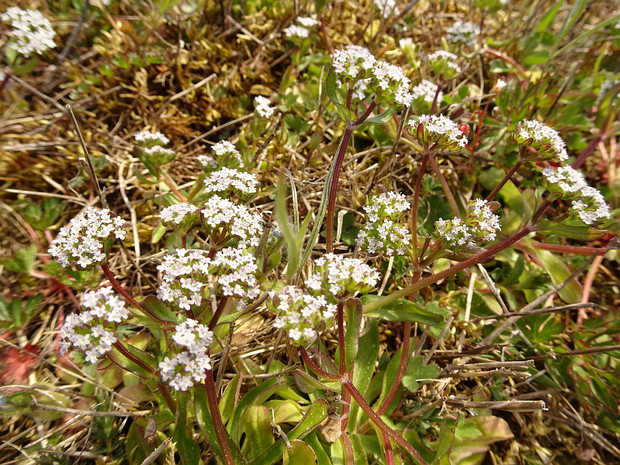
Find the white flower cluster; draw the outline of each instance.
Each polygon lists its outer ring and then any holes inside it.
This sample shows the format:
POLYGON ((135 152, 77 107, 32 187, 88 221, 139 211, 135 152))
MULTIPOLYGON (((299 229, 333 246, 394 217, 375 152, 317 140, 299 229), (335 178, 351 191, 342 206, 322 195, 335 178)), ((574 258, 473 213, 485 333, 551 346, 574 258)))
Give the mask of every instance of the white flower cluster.
POLYGON ((399 10, 396 5, 396 0, 374 0, 375 5, 384 19, 388 19, 392 15, 399 15, 399 10))
POLYGON ((514 137, 517 142, 525 146, 530 146, 537 149, 539 154, 543 157, 553 159, 559 162, 567 160, 568 156, 564 142, 557 131, 538 121, 522 120, 517 124, 514 137))
POLYGON ((442 115, 423 115, 413 118, 409 122, 410 132, 417 137, 420 142, 426 145, 437 144, 441 147, 454 151, 460 151, 465 148, 468 141, 465 135, 451 119, 442 115))
POLYGON ((352 258, 348 258, 328 252, 315 262, 315 273, 308 278, 305 282, 306 286, 310 291, 322 295, 326 294, 335 297, 339 298, 350 295, 354 295, 358 292, 362 293, 370 291, 376 284, 379 278, 378 272, 373 268, 367 265, 361 260, 352 258))
POLYGON ((508 85, 506 81, 502 79, 498 79, 495 84, 494 88, 498 91, 500 91, 506 87, 508 85))
POLYGON ((501 229, 498 216, 493 213, 493 211, 486 200, 476 199, 468 203, 467 210, 467 216, 465 221, 458 218, 447 220, 440 219, 435 222, 436 229, 435 234, 444 239, 454 250, 472 249, 479 243, 487 242, 495 240, 497 231, 501 229))
POLYGON ((213 172, 204 179, 205 188, 207 193, 223 193, 230 192, 230 190, 235 189, 244 194, 252 194, 257 192, 258 182, 255 175, 234 169, 224 167, 219 170, 213 172))
POLYGON ((328 303, 325 296, 313 296, 294 286, 286 286, 281 291, 275 292, 270 292, 271 302, 275 311, 277 316, 274 322, 274 327, 286 330, 290 338, 294 340, 296 343, 304 345, 310 342, 316 337, 317 331, 317 327, 321 321, 328 323, 334 318, 337 308, 335 304, 328 303))
POLYGON ((191 227, 191 225, 186 225, 190 222, 193 223, 192 219, 195 212, 198 211, 198 207, 187 202, 181 202, 181 203, 169 206, 162 209, 159 215, 163 223, 172 226, 186 226, 191 227))
POLYGON ((55 47, 54 39, 55 33, 49 20, 42 15, 39 11, 32 9, 23 10, 15 6, 9 8, 0 17, 3 21, 12 26, 11 37, 9 41, 11 48, 25 57, 29 57, 34 53, 41 55, 47 50, 55 47))
POLYGON ((67 317, 61 329, 59 346, 61 355, 66 353, 72 345, 84 353, 86 361, 95 363, 112 348, 112 346, 117 340, 115 333, 116 325, 129 318, 130 314, 122 300, 115 296, 111 288, 102 288, 96 291, 90 291, 83 296, 82 305, 87 310, 77 314, 72 314, 67 317))
POLYGON ((292 25, 285 29, 284 30, 286 37, 290 39, 299 38, 303 39, 309 37, 310 32, 310 28, 317 26, 320 22, 311 17, 297 17, 296 21, 299 25, 292 25))
POLYGON ((236 149, 235 145, 229 141, 220 141, 212 146, 212 151, 219 159, 223 159, 226 157, 230 157, 235 159, 239 163, 241 163, 241 156, 240 152, 236 149))
POLYGON ((366 96, 368 91, 373 92, 379 96, 384 105, 394 104, 407 106, 411 104, 412 96, 409 90, 410 81, 400 67, 378 60, 364 47, 349 44, 344 50, 336 50, 332 56, 332 66, 340 87, 349 80, 353 82, 354 97, 359 100, 363 100, 366 96))
POLYGON ((577 217, 586 224, 590 225, 604 219, 609 219, 611 215, 610 209, 601 193, 596 189, 588 185, 582 173, 569 166, 561 166, 556 169, 548 167, 543 170, 543 175, 545 178, 550 192, 555 192, 559 193, 568 200, 572 200, 571 205, 571 212, 572 216, 577 217))
POLYGON ((166 357, 158 365, 163 380, 177 391, 187 391, 196 383, 202 383, 206 378, 206 371, 211 369, 211 361, 207 351, 213 340, 213 333, 205 326, 192 319, 188 319, 175 327, 175 332, 172 337, 173 342, 170 347, 177 352, 173 357, 166 357))
POLYGON ((250 253, 248 253, 238 248, 228 247, 218 251, 212 261, 218 275, 218 284, 222 290, 223 295, 240 298, 255 299, 260 293, 256 278, 256 273, 258 269, 255 257, 250 253))
POLYGON ((209 172, 218 167, 218 164, 212 156, 208 155, 198 155, 196 158, 199 163, 203 169, 204 171, 209 172))
POLYGON ((167 145, 170 141, 163 133, 157 132, 142 131, 134 134, 134 140, 144 147, 151 147, 155 145, 161 145, 159 146, 167 145))
POLYGON ((449 42, 456 43, 463 43, 469 46, 474 46, 476 43, 480 34, 480 27, 470 22, 456 21, 452 26, 446 29, 446 38, 449 42))
POLYGON ((370 198, 366 207, 364 207, 367 223, 359 232, 356 241, 359 246, 370 253, 384 253, 390 256, 404 254, 410 242, 408 229, 400 224, 403 215, 411 207, 404 195, 393 192, 388 192, 370 198))
POLYGON ((270 106, 270 100, 263 96, 257 96, 254 100, 255 111, 263 118, 269 118, 275 113, 275 108, 270 106))
POLYGON ((245 205, 237 205, 227 199, 214 195, 205 204, 201 211, 206 225, 212 234, 217 229, 224 228, 227 233, 239 240, 239 247, 243 248, 253 246, 258 246, 260 235, 262 231, 261 220, 260 215, 251 213, 245 205))
POLYGON ((157 291, 157 296, 161 301, 172 303, 179 308, 186 310, 190 310, 192 306, 201 306, 204 288, 208 282, 209 269, 211 261, 203 250, 189 250, 180 248, 171 254, 166 255, 157 269, 162 273, 162 282, 157 291))
MULTIPOLYGON (((414 101, 421 101, 430 104, 434 101, 439 86, 425 79, 418 84, 419 85, 414 86, 411 92, 414 101)), ((437 96, 437 100, 438 104, 442 102, 443 98, 443 94, 440 90, 437 96)))
POLYGON ((63 227, 54 241, 48 251, 64 268, 74 262, 83 269, 101 262, 106 259, 106 243, 112 236, 123 241, 125 237, 124 222, 121 217, 114 216, 109 209, 98 209, 94 207, 89 207, 71 220, 69 224, 63 227))
POLYGON ((437 75, 442 75, 445 80, 451 79, 461 73, 461 67, 457 64, 458 56, 445 50, 438 50, 428 56, 428 61, 430 66, 437 75))
POLYGON ((294 24, 284 29, 284 33, 286 37, 290 39, 297 38, 301 38, 301 39, 309 37, 310 31, 305 27, 294 24))

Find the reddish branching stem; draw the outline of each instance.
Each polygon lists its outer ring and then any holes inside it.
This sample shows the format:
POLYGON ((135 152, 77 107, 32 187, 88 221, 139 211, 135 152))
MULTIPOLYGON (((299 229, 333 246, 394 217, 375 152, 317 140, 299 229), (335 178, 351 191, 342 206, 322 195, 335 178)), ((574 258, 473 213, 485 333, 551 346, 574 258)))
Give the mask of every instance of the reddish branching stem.
POLYGON ((224 460, 225 465, 235 465, 235 461, 228 442, 228 438, 226 430, 221 418, 212 369, 209 369, 204 383, 207 395, 209 407, 219 444, 224 460))

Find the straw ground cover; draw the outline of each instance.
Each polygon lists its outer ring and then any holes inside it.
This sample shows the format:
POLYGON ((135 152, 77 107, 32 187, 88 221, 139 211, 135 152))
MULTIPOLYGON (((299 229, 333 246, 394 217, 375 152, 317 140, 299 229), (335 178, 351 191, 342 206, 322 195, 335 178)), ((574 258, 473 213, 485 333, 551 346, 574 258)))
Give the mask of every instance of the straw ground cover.
POLYGON ((0 79, 1 274, 0 315, 0 460, 5 463, 479 464, 613 463, 620 460, 618 400, 618 138, 620 18, 612 2, 364 2, 194 1, 140 2, 41 2, 2 8, 3 73, 0 79))

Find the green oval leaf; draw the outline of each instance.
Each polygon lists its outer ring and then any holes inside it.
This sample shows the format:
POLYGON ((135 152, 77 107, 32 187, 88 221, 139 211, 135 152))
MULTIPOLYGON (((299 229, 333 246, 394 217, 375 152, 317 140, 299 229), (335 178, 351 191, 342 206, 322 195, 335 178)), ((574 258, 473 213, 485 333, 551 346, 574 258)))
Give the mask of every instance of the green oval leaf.
MULTIPOLYGON (((416 322, 424 324, 433 325, 437 324, 443 320, 443 317, 415 303, 405 299, 396 299, 383 306, 364 313, 364 316, 384 319, 389 321, 406 322, 416 322)), ((360 298, 364 306, 382 298, 381 296, 367 295, 360 298)))

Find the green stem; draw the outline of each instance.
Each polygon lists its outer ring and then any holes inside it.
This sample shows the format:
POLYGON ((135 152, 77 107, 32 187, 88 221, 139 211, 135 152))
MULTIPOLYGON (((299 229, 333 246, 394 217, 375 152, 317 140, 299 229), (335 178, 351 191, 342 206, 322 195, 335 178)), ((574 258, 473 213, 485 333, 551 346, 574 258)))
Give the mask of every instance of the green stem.
POLYGON ((206 372, 205 387, 207 395, 209 407, 221 451, 226 465, 235 465, 235 461, 228 442, 228 436, 222 420, 218 405, 217 395, 214 382, 213 373, 211 369, 207 369, 206 372))

